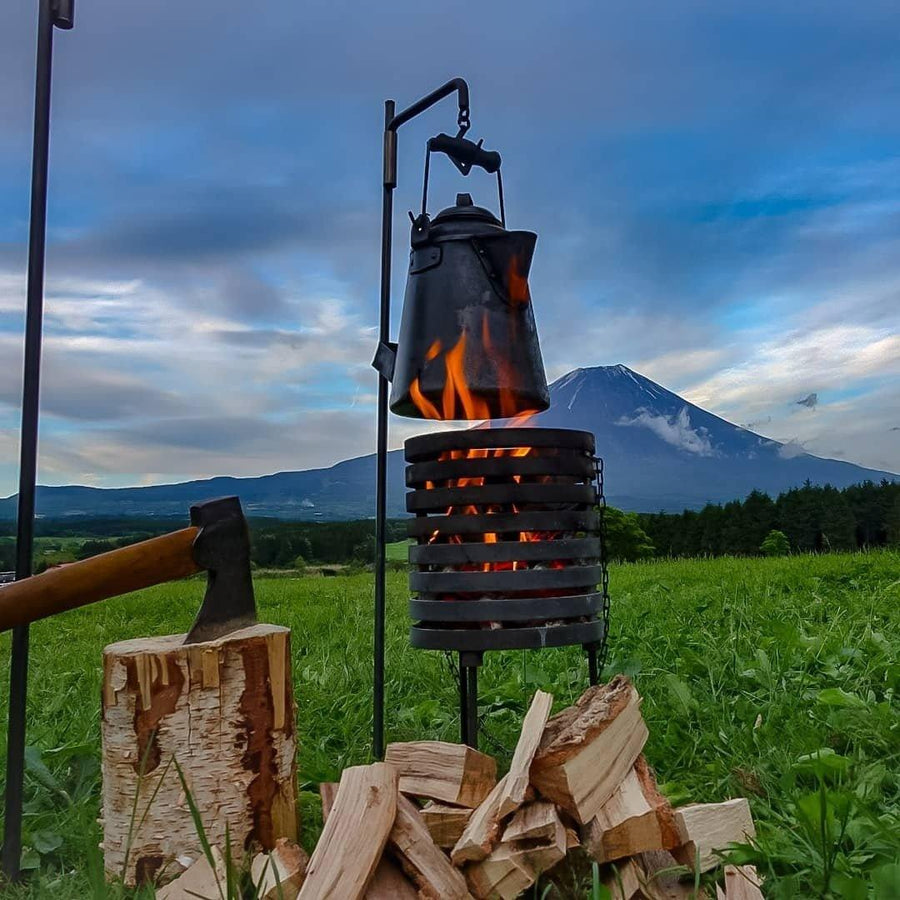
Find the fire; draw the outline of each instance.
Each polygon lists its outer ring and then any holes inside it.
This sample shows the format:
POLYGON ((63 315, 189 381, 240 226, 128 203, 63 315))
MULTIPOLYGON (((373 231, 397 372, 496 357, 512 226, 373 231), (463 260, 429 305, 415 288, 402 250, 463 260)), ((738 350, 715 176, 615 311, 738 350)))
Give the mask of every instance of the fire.
POLYGON ((519 410, 515 387, 516 383, 515 374, 507 361, 501 357, 492 340, 488 315, 486 311, 482 316, 481 341, 488 357, 494 361, 497 377, 496 409, 492 409, 490 401, 474 392, 470 386, 465 367, 468 333, 464 330, 454 347, 444 351, 441 340, 434 340, 426 354, 426 362, 432 362, 443 355, 446 373, 439 406, 422 392, 419 376, 410 383, 410 396, 414 405, 427 420, 487 420, 497 417, 510 419, 510 426, 520 426, 526 424, 535 414, 535 410, 519 410))

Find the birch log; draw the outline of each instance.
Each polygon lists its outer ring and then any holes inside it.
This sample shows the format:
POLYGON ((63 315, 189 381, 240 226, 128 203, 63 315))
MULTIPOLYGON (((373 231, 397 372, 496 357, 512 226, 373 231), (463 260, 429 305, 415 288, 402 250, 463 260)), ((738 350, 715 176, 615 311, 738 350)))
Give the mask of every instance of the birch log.
POLYGON ((200 842, 174 762, 180 766, 211 844, 224 849, 227 824, 235 860, 251 845, 272 850, 278 838, 297 839, 294 709, 290 672, 290 631, 283 627, 261 624, 239 630, 219 640, 185 646, 184 635, 129 640, 108 646, 104 651, 102 707, 103 842, 105 870, 109 876, 123 876, 128 885, 166 879, 177 856, 201 856, 200 842))

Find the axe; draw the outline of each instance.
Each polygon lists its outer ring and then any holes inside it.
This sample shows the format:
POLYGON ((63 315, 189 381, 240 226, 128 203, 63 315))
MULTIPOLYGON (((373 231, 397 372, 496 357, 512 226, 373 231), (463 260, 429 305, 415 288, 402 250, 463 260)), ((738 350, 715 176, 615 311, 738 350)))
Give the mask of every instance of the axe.
POLYGON ((226 497, 193 505, 190 509, 190 527, 58 568, 0 587, 0 632, 5 630, 74 608, 194 574, 202 570, 207 570, 207 585, 203 602, 185 643, 195 643, 217 639, 257 621, 250 565, 249 533, 238 497, 226 497))

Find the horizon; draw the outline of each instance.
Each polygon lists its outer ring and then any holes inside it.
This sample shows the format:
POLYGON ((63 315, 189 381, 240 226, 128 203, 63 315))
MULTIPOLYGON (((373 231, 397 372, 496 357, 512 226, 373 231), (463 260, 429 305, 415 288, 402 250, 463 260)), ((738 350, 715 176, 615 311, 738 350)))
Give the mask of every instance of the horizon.
MULTIPOLYGON (((804 452, 888 472, 900 472, 900 163, 900 79, 893 46, 900 10, 864 4, 845 11, 811 4, 746 6, 711 12, 701 4, 606 11, 581 3, 559 8, 498 4, 446 27, 416 5, 349 11, 331 4, 253 10, 198 2, 189 14, 170 1, 142 10, 140 26, 110 0, 79 7, 76 27, 55 41, 39 484, 126 487, 323 468, 373 452, 379 222, 381 133, 384 97, 405 105, 455 74, 471 82, 472 137, 502 152, 509 224, 539 233, 531 283, 542 349, 550 380, 614 359, 716 416, 804 452), (572 60, 569 67, 534 65, 540 57, 572 60), (383 41, 370 41, 377 18, 383 41)), ((0 346, 4 376, 0 384, 0 495, 16 491, 32 118, 35 10, 20 3, 5 11, 0 52, 0 346)), ((396 336, 406 271, 407 209, 418 205, 424 140, 453 127, 456 109, 447 101, 402 133, 394 229, 393 325, 396 336)), ((431 212, 448 205, 460 190, 491 206, 495 189, 485 175, 462 179, 435 159, 431 212)), ((393 417, 390 444, 439 426, 393 417)))

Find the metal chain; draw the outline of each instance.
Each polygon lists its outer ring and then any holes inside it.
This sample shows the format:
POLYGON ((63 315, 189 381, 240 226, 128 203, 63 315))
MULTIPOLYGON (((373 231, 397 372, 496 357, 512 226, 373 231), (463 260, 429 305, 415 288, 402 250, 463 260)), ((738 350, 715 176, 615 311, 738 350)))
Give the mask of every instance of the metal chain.
POLYGON ((600 550, 601 582, 603 603, 602 614, 604 625, 603 639, 598 649, 598 669, 601 676, 608 657, 609 647, 609 632, 610 610, 608 557, 607 527, 605 511, 607 504, 604 491, 604 459, 597 457, 595 461, 600 531, 600 550))

